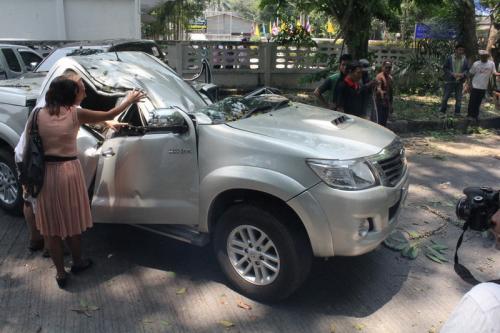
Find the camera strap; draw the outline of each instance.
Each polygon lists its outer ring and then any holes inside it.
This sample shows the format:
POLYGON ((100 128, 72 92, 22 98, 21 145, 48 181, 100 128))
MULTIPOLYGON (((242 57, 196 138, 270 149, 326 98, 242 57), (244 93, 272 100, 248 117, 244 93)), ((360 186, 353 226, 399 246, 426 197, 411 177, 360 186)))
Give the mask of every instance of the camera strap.
MULTIPOLYGON (((458 254, 458 249, 462 244, 464 235, 469 226, 467 222, 464 224, 462 233, 458 240, 454 257, 454 269, 457 274, 466 282, 472 285, 476 285, 483 282, 476 279, 472 274, 466 267, 459 263, 458 254)), ((485 281, 486 282, 490 282, 500 284, 500 279, 495 280, 485 281)))

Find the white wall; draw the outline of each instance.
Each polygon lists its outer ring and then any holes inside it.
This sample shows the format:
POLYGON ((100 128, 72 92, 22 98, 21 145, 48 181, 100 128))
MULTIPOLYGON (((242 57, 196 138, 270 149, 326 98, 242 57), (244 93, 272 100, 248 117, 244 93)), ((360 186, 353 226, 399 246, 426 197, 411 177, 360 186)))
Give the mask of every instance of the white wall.
POLYGON ((93 40, 112 38, 141 38, 140 15, 140 0, 13 0, 0 0, 0 38, 11 39, 52 40, 80 40, 84 39, 93 40))

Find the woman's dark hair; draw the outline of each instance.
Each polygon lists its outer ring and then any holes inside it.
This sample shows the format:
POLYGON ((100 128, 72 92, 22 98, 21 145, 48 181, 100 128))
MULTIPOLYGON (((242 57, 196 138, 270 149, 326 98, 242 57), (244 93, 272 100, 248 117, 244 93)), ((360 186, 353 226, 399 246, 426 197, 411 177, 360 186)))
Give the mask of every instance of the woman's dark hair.
POLYGON ((76 98, 78 94, 79 88, 77 83, 63 76, 59 76, 52 81, 46 94, 45 97, 46 106, 50 115, 58 115, 61 107, 70 107, 74 105, 76 98))

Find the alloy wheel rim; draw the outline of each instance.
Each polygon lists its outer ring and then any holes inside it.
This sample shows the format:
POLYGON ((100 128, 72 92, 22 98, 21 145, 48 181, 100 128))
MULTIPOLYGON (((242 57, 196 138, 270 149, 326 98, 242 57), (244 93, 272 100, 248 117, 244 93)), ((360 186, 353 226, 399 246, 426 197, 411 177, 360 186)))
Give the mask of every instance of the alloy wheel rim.
POLYGON ((233 269, 245 280, 253 284, 262 286, 271 284, 277 277, 280 271, 280 256, 274 243, 268 235, 260 229, 254 226, 248 225, 241 225, 234 229, 230 234, 227 240, 227 252, 233 269))
POLYGON ((13 172, 9 166, 2 162, 0 162, 0 201, 6 204, 10 205, 14 203, 16 199, 18 194, 18 190, 16 178, 13 172))

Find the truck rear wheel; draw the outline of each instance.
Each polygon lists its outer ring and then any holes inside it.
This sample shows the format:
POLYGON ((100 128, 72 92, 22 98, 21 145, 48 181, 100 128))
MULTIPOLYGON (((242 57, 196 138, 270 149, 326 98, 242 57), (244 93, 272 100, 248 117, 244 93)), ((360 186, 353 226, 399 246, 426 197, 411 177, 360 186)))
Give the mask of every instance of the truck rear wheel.
POLYGON ((215 253, 223 271, 233 286, 239 291, 250 298, 262 301, 278 301, 291 295, 303 282, 307 278, 312 260, 312 253, 305 235, 295 224, 286 225, 285 216, 275 216, 266 210, 250 204, 239 204, 229 208, 220 218, 216 226, 214 241, 215 253))
POLYGON ((7 151, 3 149, 0 149, 0 207, 12 214, 21 214, 23 201, 22 196, 22 192, 18 181, 17 172, 15 165, 13 153, 7 151))

